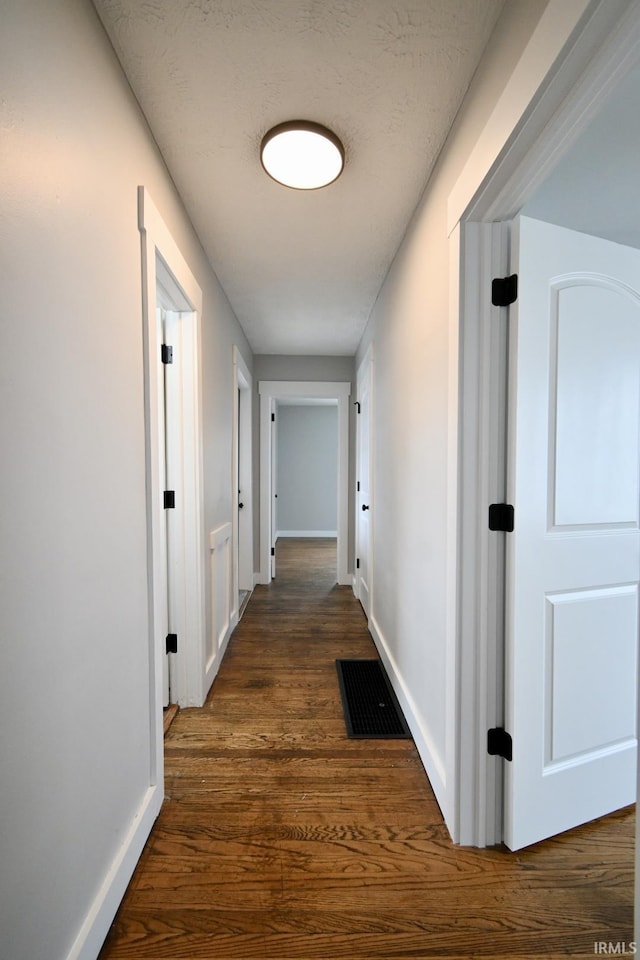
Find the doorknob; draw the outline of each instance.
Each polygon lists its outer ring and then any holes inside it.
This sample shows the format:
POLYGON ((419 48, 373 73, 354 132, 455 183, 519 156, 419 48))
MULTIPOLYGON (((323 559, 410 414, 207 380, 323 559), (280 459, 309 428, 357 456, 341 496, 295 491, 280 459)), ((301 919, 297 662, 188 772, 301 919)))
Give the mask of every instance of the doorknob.
POLYGON ((369 505, 362 504, 362 511, 365 511, 370 509, 369 505))

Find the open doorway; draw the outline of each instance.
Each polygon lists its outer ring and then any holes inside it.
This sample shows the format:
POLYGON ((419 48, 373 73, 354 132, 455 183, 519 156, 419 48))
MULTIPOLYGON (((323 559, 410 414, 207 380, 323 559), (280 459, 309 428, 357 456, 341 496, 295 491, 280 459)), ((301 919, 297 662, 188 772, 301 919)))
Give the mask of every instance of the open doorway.
POLYGON ((260 463, 260 582, 268 584, 276 573, 276 546, 278 538, 307 539, 314 535, 316 539, 336 539, 335 583, 346 584, 351 582, 348 570, 348 527, 349 401, 351 383, 336 382, 260 381, 259 388, 261 403, 260 463), (305 475, 309 484, 309 457, 293 448, 300 447, 300 432, 311 425, 312 420, 317 443, 335 442, 335 453, 322 464, 323 484, 332 483, 336 494, 327 497, 321 485, 313 481, 313 491, 305 488, 305 475), (281 469, 278 463, 278 410, 283 412, 285 427, 282 454, 288 459, 281 469), (281 477, 285 482, 284 507, 280 508, 278 482, 281 477), (332 420, 336 427, 331 441, 332 420))
MULTIPOLYGON (((338 405, 336 399, 291 399, 276 401, 275 422, 275 542, 282 538, 331 540, 335 553, 337 530, 338 405)), ((336 552, 334 567, 338 561, 336 552)))
MULTIPOLYGON (((635 683, 637 651, 638 519, 638 360, 632 361, 628 373, 611 365, 637 355, 638 265, 620 279, 624 264, 640 257, 640 219, 634 166, 640 145, 629 111, 640 93, 637 15, 611 34, 604 31, 596 57, 574 46, 565 75, 574 74, 560 111, 534 116, 507 157, 469 205, 458 236, 463 298, 461 498, 466 507, 461 528, 462 598, 477 588, 473 631, 461 631, 461 742, 462 770, 476 771, 477 780, 459 784, 471 803, 460 800, 462 842, 491 843, 504 839, 516 848, 633 801, 636 776, 627 764, 622 800, 581 815, 571 798, 597 796, 587 777, 592 760, 613 766, 596 777, 598 789, 614 785, 613 767, 636 755, 635 683), (563 582, 545 586, 528 605, 527 623, 538 623, 537 660, 522 671, 523 633, 513 643, 523 598, 536 577, 518 579, 523 569, 525 540, 534 531, 533 494, 522 486, 539 477, 541 540, 531 572, 540 575, 561 567, 547 558, 546 549, 578 547, 580 576, 598 536, 622 542, 614 551, 616 572, 599 572, 591 583, 574 573, 567 554, 561 565, 563 582), (532 813, 517 814, 517 751, 523 743, 521 709, 538 702, 538 720, 526 720, 527 756, 536 763, 544 789, 568 775, 582 780, 552 802, 546 825, 534 830, 532 813), (491 279, 520 273, 516 298, 506 314, 511 298, 492 297, 491 279), (515 522, 505 527, 487 525, 487 507, 491 502, 515 507, 515 522), (512 735, 513 747, 506 757, 487 754, 487 729, 512 735), (541 332, 540 349, 526 346, 526 313, 537 297, 539 305, 531 330, 541 332), (541 445, 525 470, 518 450, 542 425, 541 445), (533 386, 537 394, 534 420, 523 420, 522 403, 533 386), (542 291, 532 276, 544 260, 548 268, 542 291), (593 423, 593 402, 605 389, 607 401, 598 407, 599 424, 593 423), (590 253, 619 252, 606 267, 590 253), (611 491, 623 485, 628 497, 610 496, 603 485, 609 476, 611 491), (625 413, 603 428, 607 415, 622 403, 625 413), (621 428, 628 430, 617 454, 611 448, 621 428), (599 320, 592 312, 597 301, 609 298, 599 320), (630 402, 622 402, 620 392, 631 377, 630 402), (579 414, 571 431, 565 429, 573 412, 579 414), (541 362, 541 372, 531 380, 532 365, 541 362), (518 685, 519 669, 525 678, 525 692, 518 685), (532 743, 528 731, 535 730, 540 739, 532 743), (588 728, 592 739, 578 741, 588 728), (570 496, 565 480, 573 474, 570 496), (608 669, 595 666, 600 657, 608 669)), ((536 817, 545 813, 530 784, 521 794, 534 801, 536 817)))
POLYGON ((328 571, 332 581, 336 583, 337 559, 337 526, 338 404, 336 399, 292 398, 276 401, 273 425, 273 473, 274 477, 273 520, 275 553, 271 575, 287 576, 290 568, 309 581, 316 580, 328 571))
POLYGON ((163 703, 167 698, 181 706, 201 705, 205 697, 204 652, 205 629, 204 600, 200 361, 201 290, 146 190, 139 188, 139 223, 142 239, 145 368, 145 407, 147 442, 147 493, 151 664, 151 718, 156 766, 162 771, 163 703))

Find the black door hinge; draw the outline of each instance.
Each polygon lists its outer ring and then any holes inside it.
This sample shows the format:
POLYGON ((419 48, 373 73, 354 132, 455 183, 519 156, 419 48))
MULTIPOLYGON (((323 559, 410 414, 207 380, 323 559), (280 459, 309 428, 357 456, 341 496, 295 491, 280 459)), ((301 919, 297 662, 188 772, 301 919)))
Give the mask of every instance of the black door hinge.
POLYGON ((359 569, 360 567, 360 562, 359 558, 357 559, 356 560, 356 568, 359 569))
POLYGON ((275 556, 275 549, 273 546, 271 549, 271 555, 272 557, 275 556))
POLYGON ((489 505, 489 510, 488 525, 490 530, 494 531, 513 532, 514 528, 514 506, 504 503, 497 503, 489 505))
POLYGON ((169 633, 166 637, 166 653, 177 653, 178 635, 175 633, 169 633))
POLYGON ((512 736, 502 728, 493 728, 488 730, 487 741, 487 751, 489 755, 495 756, 499 756, 509 761, 512 761, 512 736))
POLYGON ((163 500, 164 509, 171 509, 175 508, 175 491, 171 490, 164 491, 163 500))
POLYGON ((357 481, 357 492, 360 492, 360 481, 357 481))
POLYGON ((271 421, 274 422, 275 422, 275 413, 272 413, 271 416, 271 421))
POLYGON ((357 401, 353 404, 357 407, 357 414, 360 414, 361 412, 361 403, 357 401))
POLYGON ((504 278, 494 278, 492 282, 492 304, 496 306, 505 307, 510 305, 516 301, 518 292, 518 275, 514 274, 504 278))
POLYGON ((169 345, 163 344, 161 346, 161 360, 163 364, 173 364, 173 347, 169 345))

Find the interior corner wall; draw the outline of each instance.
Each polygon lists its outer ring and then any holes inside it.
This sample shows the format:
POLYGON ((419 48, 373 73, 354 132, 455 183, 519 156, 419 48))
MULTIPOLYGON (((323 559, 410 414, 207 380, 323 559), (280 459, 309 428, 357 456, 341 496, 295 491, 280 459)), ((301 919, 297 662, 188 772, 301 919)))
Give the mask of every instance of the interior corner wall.
POLYGON ((212 529, 231 517, 232 342, 237 342, 250 362, 249 347, 207 262, 139 109, 89 0, 4 0, 0 37, 2 190, 0 200, 1 311, 3 343, 0 384, 2 518, 0 564, 3 657, 0 684, 2 720, 0 815, 0 932, 2 960, 64 959, 95 955, 96 945, 78 948, 77 937, 109 880, 109 871, 125 844, 149 785, 150 751, 147 561, 140 236, 138 228, 137 187, 146 186, 203 291, 204 486, 206 527, 212 529))
MULTIPOLYGON (((261 380, 269 381, 352 382, 351 397, 355 400, 355 369, 353 356, 321 356, 255 355, 253 370, 253 423, 260 424, 260 404, 258 385, 261 380)), ((355 408, 351 402, 349 421, 349 527, 348 560, 349 570, 353 570, 354 552, 354 497, 353 492, 355 484, 355 408)), ((260 431, 254 428, 253 435, 254 449, 253 453, 254 473, 253 481, 254 499, 253 511, 254 523, 254 566, 256 571, 260 571, 260 431)))
POLYGON ((455 678, 451 674, 451 644, 457 643, 449 622, 447 563, 452 544, 447 518, 451 497, 456 498, 456 478, 449 476, 451 433, 451 371, 457 370, 456 343, 450 339, 450 253, 447 224, 448 197, 547 4, 542 0, 507 0, 449 137, 385 281, 357 353, 357 366, 371 343, 375 342, 374 383, 372 536, 374 563, 370 627, 406 705, 416 742, 449 829, 454 832, 455 805, 451 725, 455 724, 455 678))

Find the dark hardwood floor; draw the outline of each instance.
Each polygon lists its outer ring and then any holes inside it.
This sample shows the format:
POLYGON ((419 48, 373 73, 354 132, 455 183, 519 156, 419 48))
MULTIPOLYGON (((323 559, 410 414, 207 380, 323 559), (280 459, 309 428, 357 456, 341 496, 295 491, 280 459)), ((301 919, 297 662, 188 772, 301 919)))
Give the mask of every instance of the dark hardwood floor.
POLYGON ((452 845, 412 740, 350 740, 346 738, 334 659, 376 656, 362 611, 348 587, 335 586, 335 541, 284 541, 278 544, 276 582, 256 588, 232 641, 204 709, 180 710, 166 737, 166 800, 100 956, 100 960, 264 960, 402 960, 458 958, 593 958, 597 942, 632 942, 634 815, 629 809, 513 855, 504 849, 470 850, 452 845))

